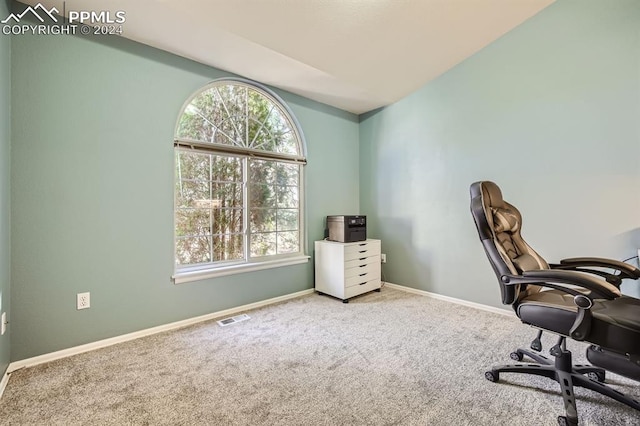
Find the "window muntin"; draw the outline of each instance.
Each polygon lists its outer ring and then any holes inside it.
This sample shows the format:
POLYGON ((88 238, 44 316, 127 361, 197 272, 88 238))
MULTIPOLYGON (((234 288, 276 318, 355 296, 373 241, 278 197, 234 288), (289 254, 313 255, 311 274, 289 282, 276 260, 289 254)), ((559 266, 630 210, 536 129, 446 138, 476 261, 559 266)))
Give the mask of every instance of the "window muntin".
POLYGON ((259 152, 280 154, 285 157, 302 157, 302 153, 299 133, 290 116, 278 100, 266 91, 245 83, 224 81, 214 83, 206 87, 189 100, 180 117, 175 139, 202 142, 222 146, 229 146, 259 152))
POLYGON ((303 254, 303 224, 302 200, 304 152, 300 133, 286 107, 273 94, 242 81, 226 80, 212 83, 193 96, 185 105, 179 118, 175 140, 176 153, 175 206, 175 263, 177 272, 218 268, 227 265, 248 264, 303 254))

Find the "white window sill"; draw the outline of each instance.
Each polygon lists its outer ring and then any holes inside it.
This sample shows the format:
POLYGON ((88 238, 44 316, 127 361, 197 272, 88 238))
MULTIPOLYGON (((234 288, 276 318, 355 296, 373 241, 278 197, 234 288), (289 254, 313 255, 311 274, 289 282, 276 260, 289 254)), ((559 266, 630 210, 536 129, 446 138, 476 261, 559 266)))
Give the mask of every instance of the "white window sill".
POLYGON ((172 277, 175 284, 179 284, 240 273, 250 272, 268 269, 305 263, 309 262, 310 256, 306 255, 301 255, 294 257, 286 258, 261 262, 240 264, 225 266, 219 266, 214 268, 191 271, 176 272, 172 277))

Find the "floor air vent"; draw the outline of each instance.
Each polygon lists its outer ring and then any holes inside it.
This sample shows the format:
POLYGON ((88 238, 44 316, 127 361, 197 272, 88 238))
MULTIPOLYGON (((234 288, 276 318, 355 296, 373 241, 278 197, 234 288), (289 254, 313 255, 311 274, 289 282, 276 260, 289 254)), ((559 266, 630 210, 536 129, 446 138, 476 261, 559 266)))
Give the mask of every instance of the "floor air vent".
POLYGON ((250 317, 246 314, 242 314, 240 315, 239 315, 219 320, 216 322, 221 326, 227 326, 236 323, 244 321, 250 319, 250 317))

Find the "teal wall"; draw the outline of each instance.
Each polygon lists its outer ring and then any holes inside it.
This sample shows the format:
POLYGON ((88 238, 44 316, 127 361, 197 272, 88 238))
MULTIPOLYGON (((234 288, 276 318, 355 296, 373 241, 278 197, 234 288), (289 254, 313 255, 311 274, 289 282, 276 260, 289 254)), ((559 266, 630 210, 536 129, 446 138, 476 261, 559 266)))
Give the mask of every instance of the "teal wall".
MULTIPOLYGON (((479 179, 492 179, 502 186, 506 197, 524 212, 524 237, 550 261, 577 254, 629 258, 640 245, 639 215, 640 207, 640 58, 640 1, 561 0, 428 85, 395 104, 359 117, 277 90, 297 117, 306 137, 309 162, 307 169, 308 252, 322 235, 324 215, 355 211, 369 215, 369 235, 381 238, 388 260, 383 275, 391 282, 490 305, 499 305, 498 288, 475 232, 469 212, 468 185, 479 179)), ((8 308, 11 278, 11 350, 6 336, 0 339, 0 372, 9 360, 17 360, 298 291, 312 287, 313 263, 178 285, 172 284, 173 246, 173 159, 172 136, 179 109, 190 94, 224 72, 120 38, 24 35, 0 38, 0 127, 2 167, 0 173, 0 274, 3 306, 8 308), (76 311, 75 293, 91 291, 92 309, 76 311)), ((640 296, 637 286, 624 289, 640 296)))
MULTIPOLYGON (((10 231, 10 166, 11 142, 11 36, 0 35, 0 313, 5 312, 10 316, 10 283, 11 275, 10 266, 11 262, 10 231)), ((10 331, 8 328, 6 333, 0 337, 0 380, 6 370, 10 359, 10 331)), ((10 3, 4 0, 0 0, 0 20, 9 15, 10 3)))
MULTIPOLYGON (((175 285, 170 280, 173 269, 173 134, 180 107, 192 93, 211 80, 229 74, 121 38, 68 36, 13 36, 12 261, 12 360, 18 360, 146 328, 312 288, 313 284, 313 263, 175 285), (75 308, 76 292, 91 292, 91 309, 79 311, 75 308)), ((305 170, 309 251, 313 250, 313 241, 323 237, 323 216, 342 211, 358 212, 358 117, 276 89, 298 119, 307 141, 308 165, 305 170)))
MULTIPOLYGON (((469 185, 476 180, 493 180, 502 187, 505 198, 520 209, 524 217, 523 235, 533 247, 552 262, 570 256, 592 255, 621 259, 634 256, 640 243, 640 1, 559 0, 525 23, 432 82, 397 103, 361 117, 360 136, 360 191, 361 213, 368 215, 372 235, 381 238, 389 260, 383 269, 388 281, 432 292, 491 305, 499 306, 498 286, 480 244, 469 211, 469 185)), ((636 282, 624 290, 640 296, 636 282)))

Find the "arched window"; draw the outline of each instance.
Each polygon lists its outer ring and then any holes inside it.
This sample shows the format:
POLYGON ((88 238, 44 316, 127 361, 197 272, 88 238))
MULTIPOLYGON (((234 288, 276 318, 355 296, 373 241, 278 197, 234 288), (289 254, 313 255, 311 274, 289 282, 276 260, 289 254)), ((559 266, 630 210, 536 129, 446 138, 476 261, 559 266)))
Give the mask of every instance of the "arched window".
POLYGON ((187 100, 180 114, 175 135, 175 249, 176 283, 247 270, 252 270, 307 261, 303 245, 303 166, 306 162, 302 134, 293 116, 284 103, 275 94, 264 88, 240 79, 226 79, 216 81, 204 87, 187 100))

